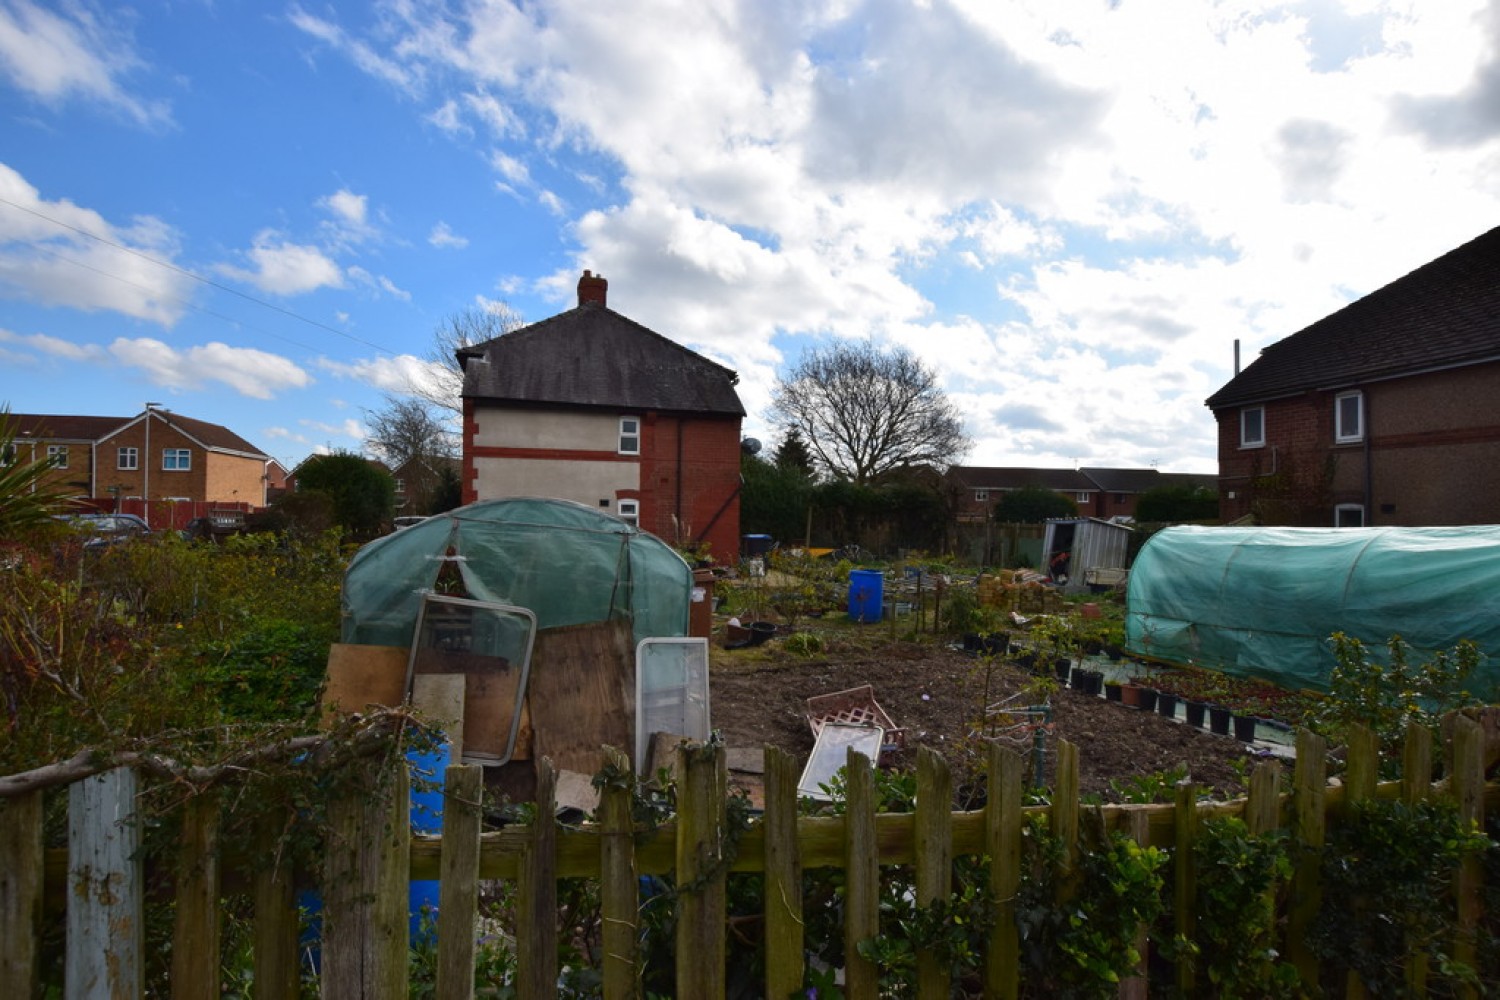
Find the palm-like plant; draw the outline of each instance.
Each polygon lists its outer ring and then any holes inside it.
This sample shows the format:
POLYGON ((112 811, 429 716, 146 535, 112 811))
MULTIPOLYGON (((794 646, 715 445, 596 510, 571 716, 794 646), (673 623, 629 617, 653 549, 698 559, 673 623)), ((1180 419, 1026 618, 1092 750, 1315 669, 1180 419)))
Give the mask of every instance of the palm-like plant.
POLYGON ((19 532, 46 522, 53 516, 64 511, 71 504, 71 493, 47 480, 52 466, 51 458, 22 461, 14 443, 19 431, 19 424, 12 416, 7 405, 0 408, 0 539, 15 537, 19 532))

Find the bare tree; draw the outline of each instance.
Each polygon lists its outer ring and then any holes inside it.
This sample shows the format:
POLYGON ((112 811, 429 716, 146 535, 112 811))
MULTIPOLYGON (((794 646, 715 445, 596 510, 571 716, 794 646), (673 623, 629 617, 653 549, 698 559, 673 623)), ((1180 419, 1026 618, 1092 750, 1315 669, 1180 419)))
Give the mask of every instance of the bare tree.
POLYGON ((390 468, 397 469, 415 458, 450 457, 457 453, 455 434, 447 413, 436 409, 420 399, 398 397, 387 393, 384 405, 379 409, 366 412, 367 448, 390 468))
POLYGON ((822 468, 835 476, 864 485, 902 466, 921 465, 944 467, 966 452, 972 443, 964 432, 960 415, 937 384, 935 374, 904 348, 882 353, 869 344, 844 343, 807 352, 787 376, 779 378, 773 393, 774 416, 790 430, 798 430, 822 468))
POLYGON ((523 317, 504 302, 491 302, 484 305, 471 306, 453 314, 443 321, 434 332, 433 343, 427 359, 432 365, 430 384, 413 385, 413 394, 432 405, 458 414, 462 413, 463 372, 457 358, 459 351, 495 338, 526 325, 523 317))

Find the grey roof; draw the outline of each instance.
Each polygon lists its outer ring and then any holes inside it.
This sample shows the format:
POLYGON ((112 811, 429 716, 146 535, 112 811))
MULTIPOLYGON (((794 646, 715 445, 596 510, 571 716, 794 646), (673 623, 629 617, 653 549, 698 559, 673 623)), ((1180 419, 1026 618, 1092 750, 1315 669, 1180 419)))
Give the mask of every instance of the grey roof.
POLYGON ((1457 366, 1500 360, 1500 228, 1493 229, 1263 350, 1259 357, 1205 402, 1213 409, 1263 401, 1316 389, 1330 389, 1457 366))
POLYGON ((968 488, 985 489, 1016 489, 1033 486, 1064 492, 1094 491, 1099 488, 1080 470, 1015 467, 985 467, 953 466, 949 472, 950 476, 968 488))
MULTIPOLYGON (((144 413, 128 417, 110 417, 66 415, 14 414, 13 418, 21 434, 41 439, 99 442, 113 436, 145 417, 144 413)), ((156 417, 179 429, 208 450, 238 453, 262 459, 271 458, 258 448, 226 427, 160 409, 151 411, 156 417)))
POLYGON ((738 378, 734 371, 711 361, 601 304, 588 303, 462 351, 465 367, 463 398, 476 400, 706 413, 743 417, 746 413, 734 388, 738 378))

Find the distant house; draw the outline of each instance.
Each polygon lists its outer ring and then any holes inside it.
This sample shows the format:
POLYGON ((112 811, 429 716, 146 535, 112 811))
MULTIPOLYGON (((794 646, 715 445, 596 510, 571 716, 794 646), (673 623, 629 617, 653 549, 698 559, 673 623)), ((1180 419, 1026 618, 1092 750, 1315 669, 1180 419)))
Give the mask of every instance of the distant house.
POLYGON ((1020 467, 953 466, 947 474, 956 502, 957 519, 962 522, 981 522, 991 517, 993 510, 1007 492, 1029 487, 1040 487, 1057 493, 1076 504, 1080 516, 1107 519, 1123 516, 1133 517, 1141 495, 1152 489, 1168 486, 1215 488, 1216 478, 1211 475, 1160 472, 1154 469, 1086 467, 1078 470, 1020 467))
POLYGON ((49 480, 95 508, 140 514, 155 528, 180 527, 195 516, 206 516, 211 509, 246 511, 266 505, 269 479, 275 460, 229 429, 152 406, 134 417, 104 417, 65 415, 12 414, 17 430, 14 461, 52 460, 49 480))
POLYGON ((578 283, 578 307, 459 352, 464 374, 463 484, 465 502, 521 495, 569 499, 609 512, 679 546, 707 543, 718 560, 734 560, 739 546, 740 432, 744 410, 735 390, 738 375, 607 307, 605 279, 586 270, 578 283))
POLYGON ((1498 227, 1269 347, 1206 402, 1218 423, 1220 514, 1225 521, 1249 517, 1265 524, 1315 526, 1450 525, 1500 522, 1500 308, 1500 231, 1498 227))
POLYGON ((461 464, 457 458, 441 455, 422 455, 412 457, 392 471, 396 484, 395 505, 398 513, 405 515, 425 515, 433 512, 433 507, 447 475, 457 478, 461 473, 461 464))

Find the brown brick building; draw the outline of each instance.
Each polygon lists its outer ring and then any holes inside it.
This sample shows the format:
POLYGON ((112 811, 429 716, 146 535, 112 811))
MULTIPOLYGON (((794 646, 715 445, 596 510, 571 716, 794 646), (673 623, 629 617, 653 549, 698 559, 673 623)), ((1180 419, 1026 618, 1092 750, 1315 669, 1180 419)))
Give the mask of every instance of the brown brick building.
POLYGON ((464 379, 463 477, 465 502, 505 497, 528 496, 570 499, 619 516, 678 546, 707 543, 718 561, 734 561, 739 549, 740 433, 744 410, 735 390, 737 374, 606 307, 606 280, 587 271, 578 283, 578 307, 461 351, 464 379))
POLYGON ((1498 227, 1271 346, 1207 401, 1218 423, 1220 513, 1224 521, 1248 517, 1265 524, 1319 526, 1436 526, 1500 522, 1500 336, 1500 231, 1498 227))
POLYGON ((154 406, 134 417, 13 414, 17 431, 14 460, 52 460, 49 481, 101 510, 117 510, 143 515, 154 528, 181 527, 194 516, 206 516, 211 509, 246 511, 266 505, 268 477, 278 466, 272 458, 226 427, 175 414, 154 406))

